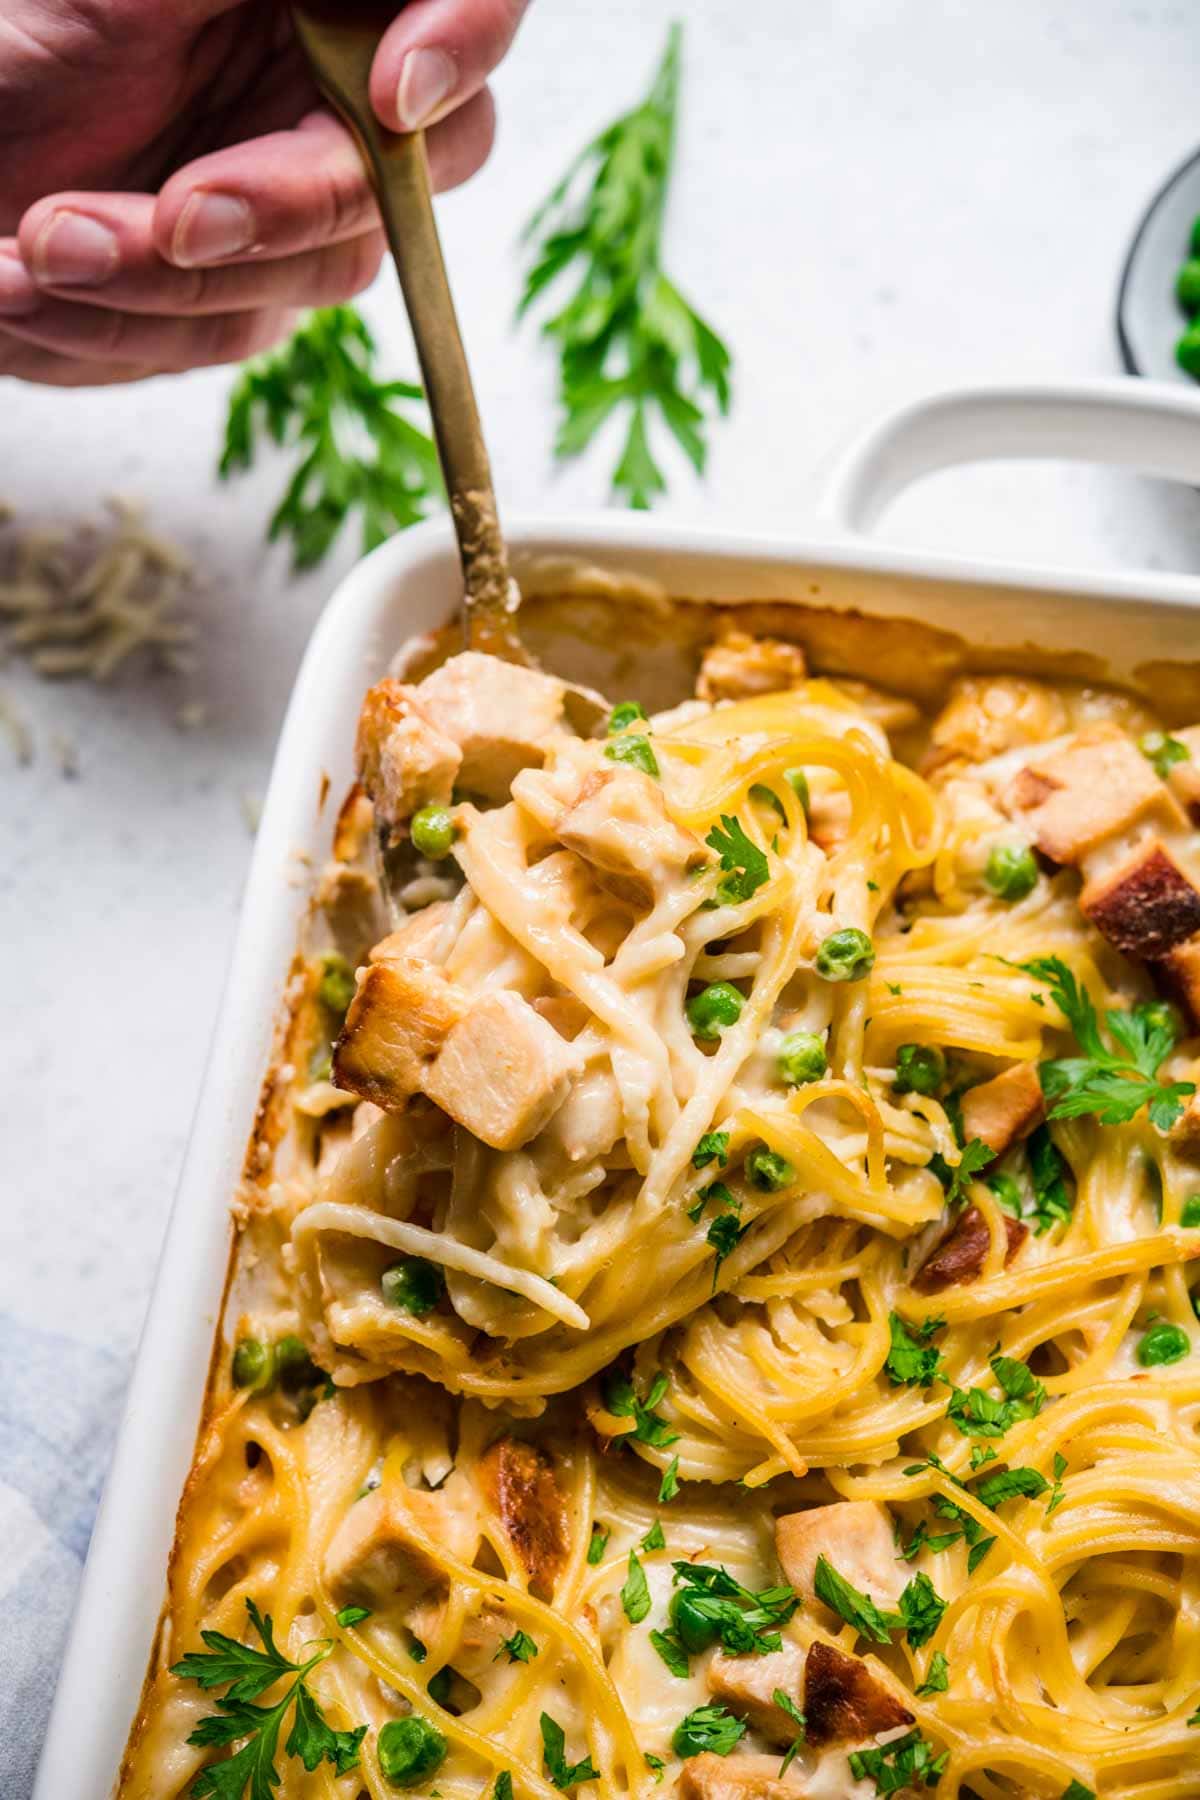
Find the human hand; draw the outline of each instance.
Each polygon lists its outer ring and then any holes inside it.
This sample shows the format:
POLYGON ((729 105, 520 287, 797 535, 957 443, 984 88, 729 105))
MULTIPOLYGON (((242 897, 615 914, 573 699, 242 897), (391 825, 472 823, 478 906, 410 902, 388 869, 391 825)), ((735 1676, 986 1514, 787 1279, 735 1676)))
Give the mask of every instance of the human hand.
MULTIPOLYGON (((122 382, 203 365, 243 360, 288 333, 296 309, 344 302, 372 282, 385 249, 374 200, 352 138, 320 101, 279 0, 112 0, 64 8, 47 0, 8 0, 0 12, 0 235, 0 290, 0 373, 63 386, 122 382)), ((485 82, 511 42, 528 0, 411 0, 388 29, 373 66, 372 99, 382 123, 397 130, 425 125, 433 187, 452 188, 479 169, 491 149, 495 111, 485 82)))

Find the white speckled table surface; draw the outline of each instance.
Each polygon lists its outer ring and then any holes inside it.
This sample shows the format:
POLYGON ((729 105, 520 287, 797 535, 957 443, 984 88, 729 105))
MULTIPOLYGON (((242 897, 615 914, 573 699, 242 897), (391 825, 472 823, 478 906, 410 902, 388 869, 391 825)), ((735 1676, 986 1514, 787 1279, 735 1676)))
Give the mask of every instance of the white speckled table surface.
MULTIPOLYGON (((1200 136, 1200 44, 1188 0, 1010 0, 1003 6, 921 0, 694 0, 688 11, 685 104, 666 260, 678 280, 727 335, 738 356, 734 417, 717 433, 707 482, 678 469, 665 508, 679 518, 787 528, 804 523, 830 452, 880 411, 929 388, 976 380, 1037 380, 1115 371, 1111 303, 1124 242, 1147 195, 1200 136)), ((190 680, 123 681, 111 689, 39 685, 14 666, 0 671, 0 689, 30 722, 39 754, 19 770, 0 749, 0 953, 3 959, 0 1311, 127 1356, 135 1341, 200 1079, 250 846, 240 797, 263 789, 288 688, 313 620, 354 546, 304 582, 261 539, 279 468, 219 491, 212 474, 229 373, 220 371, 78 396, 0 383, 0 493, 29 517, 84 518, 114 489, 143 497, 152 522, 193 550, 205 571, 203 666, 190 680), (80 778, 64 781, 47 746, 56 731, 79 744, 80 778), (205 702, 210 724, 185 734, 173 723, 181 701, 205 702)), ((518 227, 582 137, 642 87, 674 10, 666 0, 539 0, 497 85, 502 131, 490 169, 439 208, 505 506, 548 512, 604 505, 606 454, 561 474, 551 468, 552 368, 533 331, 513 332, 518 227)), ((887 527, 895 538, 1096 563, 1200 568, 1200 499, 1107 471, 991 468, 935 479, 897 508, 887 527)), ((414 367, 397 299, 385 278, 367 302, 397 373, 414 367)))

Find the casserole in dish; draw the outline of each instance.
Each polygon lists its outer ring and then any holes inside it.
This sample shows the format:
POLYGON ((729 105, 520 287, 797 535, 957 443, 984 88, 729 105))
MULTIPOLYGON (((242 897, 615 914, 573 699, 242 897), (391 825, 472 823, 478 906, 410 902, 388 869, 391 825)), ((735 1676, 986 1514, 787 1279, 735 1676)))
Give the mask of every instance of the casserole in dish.
MULTIPOLYGON (((452 908, 462 893, 504 925, 472 968, 452 967, 453 1011, 418 1076, 398 1076, 372 1036, 371 989, 413 978, 412 947, 374 952, 330 1070, 340 1090, 367 1096, 377 1138, 429 1115, 458 1121, 464 1140, 515 1160, 540 1141, 563 1094, 580 1091, 601 999, 564 1022, 561 974, 547 987, 505 962, 510 940, 531 953, 554 900, 540 891, 523 915, 490 881, 515 843, 504 820, 519 800, 528 818, 550 820, 544 844, 523 825, 521 880, 562 857, 603 872, 584 898, 626 908, 613 942, 593 933, 590 950, 608 967, 628 956, 631 941, 667 905, 686 946, 664 1124, 649 1111, 639 1152, 632 1097, 646 1080, 626 1080, 617 1158, 602 1155, 604 1206, 566 1230, 547 1213, 525 1257, 475 1241, 476 1224, 515 1164, 493 1162, 464 1218, 448 1222, 440 1199, 398 1201, 364 1253, 354 1193, 285 1206, 290 1244, 280 1266, 300 1285, 308 1308, 275 1335, 274 1358, 247 1323, 273 1314, 273 1302, 238 1286, 216 1352, 210 1352, 227 1266, 226 1203, 290 1181, 299 1057, 306 1117, 338 1102, 310 1032, 313 959, 294 963, 335 811, 354 774, 349 754, 363 689, 380 681, 406 639, 405 676, 415 682, 438 657, 429 637, 453 608, 456 572, 447 539, 437 531, 395 542, 364 564, 344 587, 320 626, 296 688, 254 861, 228 1000, 39 1778, 39 1796, 110 1793, 161 1605, 159 1580, 206 1390, 211 1399, 174 1570, 204 1603, 186 1615, 237 1636, 233 1610, 252 1599, 287 1615, 288 1646, 356 1631, 375 1685, 369 1719, 339 1675, 321 1694, 333 1724, 311 1730, 284 1792, 541 1790, 599 1782, 611 1792, 652 1784, 660 1774, 698 1795, 895 1791, 944 1777, 950 1792, 1058 1794, 1084 1774, 1101 1792, 1186 1794, 1187 1730, 1180 1684, 1195 1683, 1195 1646, 1184 1630, 1198 1547, 1187 1497, 1198 1480, 1185 1455, 1154 1477, 1185 1491, 1158 1536, 1124 1494, 1153 1562, 1115 1533, 1108 1575, 1074 1586, 1070 1532, 1101 1529, 1087 1512, 1086 1480, 1123 1430, 1130 1454, 1155 1435, 1150 1415, 1116 1425, 1106 1411, 1084 1468, 1043 1427, 1066 1416, 1061 1397, 1107 1360, 1136 1354, 1159 1314, 1188 1301, 1183 1152, 1168 1157, 1155 1195, 1116 1176, 1094 1192, 1104 1157, 1122 1170, 1167 1132, 1191 1095, 1175 1032, 1137 965, 1160 966, 1195 932, 1186 893, 1148 926, 1140 887, 1131 926, 1107 850, 1142 856, 1151 830, 1183 885, 1193 848, 1168 729, 1199 716, 1193 584, 974 568, 847 545, 742 544, 627 521, 512 533, 528 595, 527 634, 549 668, 658 714, 644 733, 627 709, 604 740, 582 737, 569 720, 547 754, 540 791, 520 757, 493 794, 494 759, 472 774, 460 730, 457 829, 467 888, 445 885, 436 868, 407 869, 402 898, 452 908), (1041 1017, 1077 1030, 1064 970, 1099 986, 1096 944, 1086 930, 1127 953, 1132 972, 1102 976, 1119 1012, 1139 1020, 1139 1115, 1105 1153, 1042 1139, 1042 1185, 1019 1145, 1061 1097, 1069 1043, 1042 1040, 1041 1017), (503 1525, 506 1493, 534 1490, 542 1556, 454 1551, 446 1525, 418 1548, 442 1570, 438 1618, 425 1594, 390 1622, 366 1569, 379 1545, 331 1548, 407 1491, 443 1495, 467 1466, 503 1525), (302 1425, 316 1451, 347 1470, 363 1465, 320 1546, 338 1574, 312 1600, 280 1581, 278 1548, 203 1560, 230 1528, 229 1516, 204 1510, 206 1472, 231 1446, 240 1460, 244 1513, 260 1525, 279 1504, 278 1491, 316 1493, 314 1468, 287 1473, 302 1425), (673 880, 630 895, 597 847, 610 817, 587 823, 578 811, 618 778, 645 803, 646 783, 661 779, 680 848, 673 880), (891 1407, 880 1421, 824 1440, 804 1420, 822 1410, 779 1400, 790 1373, 852 1387, 881 1344, 870 1372, 891 1407), (319 1451, 342 1400, 324 1400, 320 1371, 342 1394, 393 1380, 399 1414, 345 1446, 319 1451), (524 1032, 524 1066, 560 1058, 539 1096, 520 1095, 504 1115, 478 1109, 506 1046, 524 1032), (737 1336, 771 1391, 751 1405, 744 1382, 722 1383, 703 1346, 670 1343, 686 1319, 703 1335, 737 1336), (386 1724, 421 1719, 425 1693, 463 1760, 421 1764, 422 1744, 383 1754, 386 1724), (1124 1249, 1056 1273, 1040 1246, 1102 1220, 1124 1249), (1029 1665, 1049 1627, 1019 1583, 1053 1566, 1062 1640, 1028 1692, 1029 1665), (479 1590, 477 1666, 439 1651, 448 1599, 479 1590), (582 1461, 540 1434, 560 1424, 556 1397, 597 1381, 580 1404, 591 1436, 582 1461), (1060 1312, 1028 1343, 982 1343, 1003 1313, 1006 1327, 1052 1290, 1060 1312), (503 1010, 481 1060, 456 1052, 457 1085, 440 1065, 460 1024, 503 1010), (987 1118, 989 1071, 1015 1087, 1025 1115, 1008 1131, 987 1118), (981 958, 1001 957, 1001 974, 945 949, 954 917, 975 921, 981 958), (699 708, 681 704, 681 673, 723 631, 705 660, 699 708), (1063 1533, 1024 1564, 1018 1545, 1058 1511, 1063 1533), (1077 1208, 1047 1199, 1046 1161, 1086 1197, 1077 1208), (914 1510, 876 1470, 907 1453, 914 1510), (976 1638, 980 1669, 950 1666, 957 1623, 976 1638), (909 1440, 947 1418, 962 1456, 909 1440), (934 814, 953 816, 959 848, 977 841, 986 855, 947 855, 934 814), (763 1342, 709 1296, 760 1307, 763 1342), (624 1220, 615 1242, 589 1258, 576 1253, 595 1227, 624 1220), (649 1336, 679 1374, 674 1392, 641 1357, 649 1336), (257 1406, 287 1406, 243 1436, 222 1425, 257 1406), (936 978, 952 963, 962 976, 947 1025, 936 978), (461 1326, 509 1348, 482 1367, 461 1326), (662 1175, 653 1231, 636 1177, 662 1175), (834 1192, 860 1164, 871 1204, 834 1192), (1069 1315, 1069 1299, 1088 1290, 1096 1330, 1069 1315), (830 1238, 827 1221, 851 1217, 872 1236, 830 1238), (1023 1736, 996 1723, 995 1707, 1035 1719, 1023 1736), (441 1283, 413 1305, 411 1282, 442 1266, 441 1283), (442 1424, 443 1390, 475 1407, 442 1424), (1002 1694, 980 1694, 988 1666, 1005 1670, 1002 1694), (1137 1640, 1124 1663, 1108 1665, 1126 1626, 1137 1640), (512 1608, 495 1646, 479 1624, 512 1608), (709 1495, 743 1483, 744 1501, 716 1506, 709 1495), (485 1416, 498 1402, 513 1430, 499 1437, 485 1416), (881 1647, 870 1666, 851 1654, 860 1637, 881 1647), (1080 830, 1097 789, 1113 804, 1080 830), (1021 714, 977 743, 980 721, 1021 714), (280 1036, 270 1034, 287 987, 292 1004, 280 1036), (614 1449, 598 1487, 595 1441, 614 1449), (748 1065, 765 1054, 771 1067, 757 1087, 748 1065), (1007 1524, 1004 1501, 1039 1513, 1007 1524), (899 1286, 938 1301, 905 1308, 899 1286), (986 1630, 972 1621, 989 1582, 986 1630), (888 734, 918 746, 889 757, 888 734), (851 1549, 828 1531, 850 1519, 851 1549), (990 1313, 980 1296, 1011 1282, 990 1313), (969 701, 966 728, 945 696, 969 701), (1107 1741, 1143 1728, 1119 1755, 1107 1741), (802 1293, 805 1319, 780 1315, 802 1293)), ((850 462, 835 491, 843 529, 869 518, 876 498, 908 467, 984 446, 1016 453, 1012 421, 1029 418, 1005 399, 918 413, 885 428, 850 462)), ((1084 435, 1133 433, 1139 463, 1179 475, 1197 472, 1195 406, 1144 392, 1043 398, 1037 453, 1106 449, 1084 435)), ((171 1659, 200 1655, 200 1642, 162 1642, 122 1792, 218 1791, 207 1772, 221 1763, 161 1747, 185 1743, 212 1702, 197 1662, 168 1677, 171 1659)), ((389 802, 367 728, 360 769, 374 808, 406 843, 413 807, 389 802)), ((1186 1373, 1125 1372, 1153 1384, 1159 1434, 1170 1409, 1194 1404, 1186 1373)), ((660 977, 661 919, 623 993, 660 977)), ((487 938, 469 908, 448 936, 487 938)), ((191 1737, 193 1748, 220 1750, 246 1733, 191 1737)), ((423 1018, 427 988, 387 1016, 423 1018)), ((532 1191, 520 1194, 508 1224, 528 1222, 532 1191)), ((381 1159, 390 1166, 414 1151, 387 1140, 381 1159)), ((446 694, 418 685, 420 716, 446 694)), ((596 1052, 621 1089, 616 1050, 596 1052)), ((509 705, 523 727, 533 696, 509 705)))

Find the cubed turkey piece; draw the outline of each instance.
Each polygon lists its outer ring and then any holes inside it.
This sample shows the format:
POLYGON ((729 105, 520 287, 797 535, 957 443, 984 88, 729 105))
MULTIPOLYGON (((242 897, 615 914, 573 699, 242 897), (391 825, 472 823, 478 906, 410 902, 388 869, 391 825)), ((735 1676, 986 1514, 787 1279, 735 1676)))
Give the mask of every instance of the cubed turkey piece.
POLYGON ((1099 723, 1086 728, 1048 756, 1036 757, 1015 776, 1002 799, 1005 810, 1023 821, 1041 852, 1057 863, 1073 864, 1106 838, 1128 828, 1154 810, 1167 822, 1183 824, 1182 812, 1146 758, 1126 733, 1112 723, 1099 723))
MULTIPOLYGON (((991 1235, 986 1218, 977 1206, 971 1205, 965 1209, 953 1228, 936 1246, 912 1278, 913 1289, 922 1294, 934 1294, 956 1284, 969 1284, 978 1278, 991 1245, 991 1235)), ((1028 1236, 1028 1226, 1006 1214, 1003 1219, 1005 1238, 1004 1265, 1010 1263, 1028 1236)))
POLYGON ((359 719, 356 750, 360 779, 373 804, 378 825, 394 831, 425 804, 449 802, 463 756, 453 736, 442 731, 416 703, 414 689, 388 677, 367 692, 359 719))
POLYGON ((569 1526, 565 1499, 549 1457, 533 1443, 506 1436, 489 1447, 478 1464, 478 1477, 487 1504, 499 1520, 527 1576, 532 1593, 549 1600, 568 1557, 569 1526))
POLYGON ((1167 777, 1169 788, 1193 823, 1200 823, 1200 725, 1172 732, 1170 736, 1188 751, 1187 757, 1171 765, 1167 777))
POLYGON ((737 629, 728 629, 704 652, 697 684, 697 696, 707 701, 738 700, 794 688, 806 679, 807 671, 804 650, 798 645, 774 638, 757 638, 737 629))
POLYGON ((470 793, 498 802, 507 799, 513 778, 522 768, 542 764, 547 740, 563 722, 565 684, 548 674, 475 652, 463 652, 422 680, 415 694, 419 708, 439 734, 456 745, 461 755, 460 785, 470 793))
POLYGON ((361 979, 333 1053, 333 1077, 335 1084, 387 1110, 399 1110, 413 1094, 421 1091, 433 1062, 469 1003, 469 997, 447 980, 439 968, 417 959, 370 963, 361 979))
POLYGON ((683 1761, 677 1790, 681 1800, 803 1800, 809 1789, 808 1781, 794 1764, 781 1776, 779 1755, 734 1754, 727 1756, 706 1752, 683 1761))
POLYGON ((428 1618, 446 1599, 449 1584, 439 1565, 421 1548, 418 1532, 464 1562, 473 1562, 480 1536, 477 1495, 466 1477, 453 1472, 441 1488, 434 1492, 386 1484, 358 1500, 345 1515, 324 1556, 324 1579, 338 1607, 356 1603, 406 1622, 416 1631, 416 1618, 428 1618))
POLYGON ((1200 893, 1164 844, 1154 837, 1136 846, 1120 863, 1087 882, 1080 897, 1080 909, 1105 938, 1123 953, 1141 959, 1159 959, 1200 930, 1200 893))
POLYGON ((648 775, 633 767, 592 771, 584 781, 574 802, 561 813, 557 827, 559 841, 591 866, 600 885, 635 904, 650 904, 667 881, 706 861, 706 850, 693 834, 680 828, 668 815, 660 786, 648 775))
POLYGON ((707 1678, 709 1689, 717 1701, 728 1706, 771 1741, 782 1746, 790 1744, 797 1734, 795 1720, 774 1699, 775 1690, 782 1690, 800 1710, 805 1658, 804 1647, 786 1638, 778 1651, 730 1656, 718 1651, 709 1664, 707 1678))
POLYGON ((497 1150, 516 1149, 536 1136, 565 1098, 571 1080, 582 1067, 579 1053, 518 994, 498 990, 479 999, 448 1033, 422 1084, 429 1098, 468 1131, 497 1150))
POLYGON ((1018 747, 1040 743, 1061 733, 1068 723, 1065 707, 1054 690, 1039 682, 1016 677, 987 675, 962 677, 953 684, 949 698, 931 727, 929 750, 921 772, 929 774, 952 762, 979 763, 1018 747))
POLYGON ((961 1100, 964 1140, 980 1139, 999 1156, 1012 1144, 1032 1131, 1045 1117, 1044 1099, 1036 1065, 1031 1062, 1019 1062, 1004 1070, 998 1075, 965 1091, 961 1100))
POLYGON ((1157 963, 1155 972, 1188 1013, 1193 1027, 1200 1026, 1200 936, 1175 947, 1157 963))
POLYGON ((369 959, 371 963, 393 963, 415 960, 430 961, 453 908, 451 901, 436 901, 411 914, 399 927, 377 943, 371 951, 369 959))
POLYGON ((806 1740, 814 1749, 837 1743, 857 1744, 901 1726, 912 1725, 914 1716, 892 1692, 881 1683, 862 1660, 818 1640, 809 1648, 805 1666, 803 1710, 806 1718, 806 1740))
POLYGON ((897 1560, 892 1523, 886 1508, 874 1501, 840 1501, 778 1517, 775 1528, 776 1551, 787 1580, 804 1599, 812 1617, 829 1627, 836 1624, 835 1616, 814 1596, 813 1577, 818 1557, 822 1555, 844 1577, 885 1609, 894 1607, 906 1582, 905 1565, 897 1560))

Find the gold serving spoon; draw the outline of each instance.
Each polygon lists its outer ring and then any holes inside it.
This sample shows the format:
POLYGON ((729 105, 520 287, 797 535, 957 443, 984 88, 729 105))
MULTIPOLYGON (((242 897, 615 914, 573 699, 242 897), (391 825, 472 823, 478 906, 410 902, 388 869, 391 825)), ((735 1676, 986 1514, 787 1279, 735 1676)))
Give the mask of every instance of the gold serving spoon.
POLYGON ((433 212, 423 132, 396 134, 381 126, 369 100, 370 70, 382 36, 399 9, 393 0, 293 0, 290 10, 296 34, 322 93, 354 134, 373 183, 409 315, 459 547, 465 589, 464 630, 467 647, 523 663, 531 661, 517 635, 514 616, 521 597, 511 574, 497 511, 489 460, 433 212))

